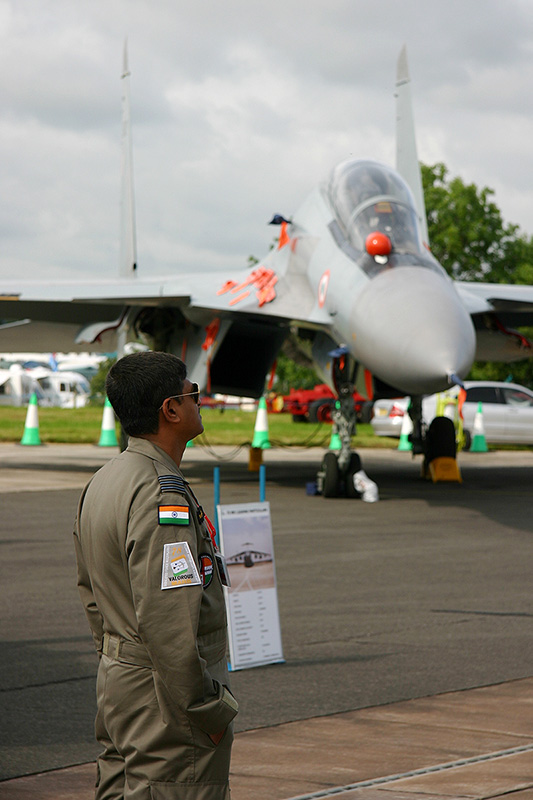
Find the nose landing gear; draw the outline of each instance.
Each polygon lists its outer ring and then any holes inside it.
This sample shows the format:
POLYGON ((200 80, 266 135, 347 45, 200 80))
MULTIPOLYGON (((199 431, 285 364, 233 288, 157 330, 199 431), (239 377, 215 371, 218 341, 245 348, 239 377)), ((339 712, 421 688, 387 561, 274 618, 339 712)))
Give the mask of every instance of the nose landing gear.
POLYGON ((352 452, 347 470, 343 472, 340 467, 338 456, 333 451, 329 451, 324 456, 318 478, 318 491, 325 497, 335 497, 344 496, 352 498, 358 497, 359 494, 355 487, 354 477, 361 469, 361 461, 357 453, 352 452))
POLYGON ((359 455, 351 450, 351 440, 356 428, 356 417, 353 400, 354 385, 352 379, 358 366, 350 359, 345 347, 330 354, 333 358, 333 381, 339 397, 332 412, 333 423, 336 425, 342 448, 338 452, 330 451, 325 454, 317 478, 317 491, 325 497, 348 497, 353 498, 361 496, 364 501, 373 502, 378 499, 377 485, 366 476, 359 455))

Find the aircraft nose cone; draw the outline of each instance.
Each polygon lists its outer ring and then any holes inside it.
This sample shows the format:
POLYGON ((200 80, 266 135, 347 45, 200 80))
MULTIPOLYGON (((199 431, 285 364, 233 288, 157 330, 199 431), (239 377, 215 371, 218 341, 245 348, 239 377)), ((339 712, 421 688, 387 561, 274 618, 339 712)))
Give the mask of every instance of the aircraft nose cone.
POLYGON ((428 394, 445 389, 448 384, 448 376, 454 373, 462 377, 468 373, 474 358, 475 348, 475 332, 470 316, 464 307, 451 281, 438 273, 422 267, 396 267, 385 271, 368 282, 357 298, 352 308, 351 322, 354 351, 367 368, 378 377, 407 394, 428 394))

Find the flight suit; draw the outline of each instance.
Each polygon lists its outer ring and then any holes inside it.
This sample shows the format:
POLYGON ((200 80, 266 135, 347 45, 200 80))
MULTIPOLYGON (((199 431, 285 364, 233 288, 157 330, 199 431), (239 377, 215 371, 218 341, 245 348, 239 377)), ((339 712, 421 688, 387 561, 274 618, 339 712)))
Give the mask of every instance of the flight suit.
POLYGON ((147 440, 130 437, 128 448, 98 471, 81 495, 74 534, 78 571, 78 585, 100 660, 97 682, 96 737, 105 749, 97 763, 96 800, 221 800, 229 798, 228 777, 233 730, 232 721, 239 707, 229 690, 226 656, 227 629, 224 596, 213 544, 202 510, 174 462, 164 451, 147 440), (208 735, 225 731, 224 737, 216 746, 208 735))

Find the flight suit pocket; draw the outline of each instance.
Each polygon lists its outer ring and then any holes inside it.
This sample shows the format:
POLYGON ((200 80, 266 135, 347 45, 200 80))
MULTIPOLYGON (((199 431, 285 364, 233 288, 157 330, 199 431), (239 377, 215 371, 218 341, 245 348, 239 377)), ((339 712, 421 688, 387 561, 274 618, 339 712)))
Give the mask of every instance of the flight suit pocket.
POLYGON ((196 783, 192 784, 176 783, 152 782, 149 787, 151 800, 230 800, 230 792, 227 784, 218 784, 196 783))

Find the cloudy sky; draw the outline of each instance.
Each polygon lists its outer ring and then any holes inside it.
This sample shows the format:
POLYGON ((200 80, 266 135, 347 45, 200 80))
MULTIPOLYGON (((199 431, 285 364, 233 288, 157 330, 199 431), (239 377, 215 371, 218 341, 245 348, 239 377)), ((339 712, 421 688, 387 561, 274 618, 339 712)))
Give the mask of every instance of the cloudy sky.
POLYGON ((350 157, 369 157, 394 164, 394 83, 397 59, 403 44, 407 44, 420 159, 427 163, 444 162, 452 175, 492 188, 505 220, 533 235, 533 2, 526 0, 274 0, 259 3, 255 0, 0 0, 0 162, 2 191, 0 198, 0 277, 58 278, 112 276, 118 271, 119 252, 121 71, 124 38, 129 42, 139 274, 150 276, 207 267, 231 270, 245 266, 249 255, 265 254, 274 232, 266 224, 274 211, 290 216, 318 181, 324 180, 335 163, 350 157))

